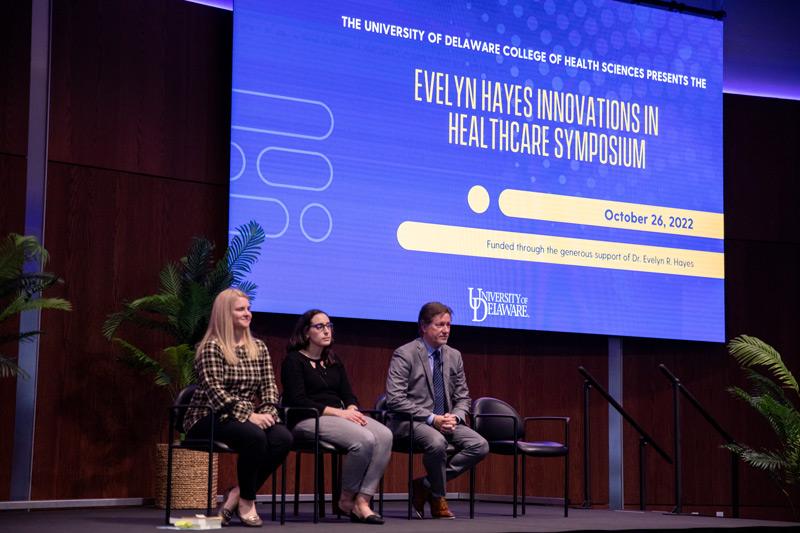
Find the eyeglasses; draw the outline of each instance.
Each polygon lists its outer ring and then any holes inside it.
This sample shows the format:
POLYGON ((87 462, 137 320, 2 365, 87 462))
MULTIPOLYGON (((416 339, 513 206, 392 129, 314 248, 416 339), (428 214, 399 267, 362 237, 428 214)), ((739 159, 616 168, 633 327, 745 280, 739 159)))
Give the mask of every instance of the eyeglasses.
POLYGON ((332 331, 333 331, 334 326, 332 322, 329 322, 329 323, 322 324, 324 323, 317 324, 313 324, 308 327, 311 329, 316 329, 317 331, 321 331, 327 328, 328 329, 332 331))

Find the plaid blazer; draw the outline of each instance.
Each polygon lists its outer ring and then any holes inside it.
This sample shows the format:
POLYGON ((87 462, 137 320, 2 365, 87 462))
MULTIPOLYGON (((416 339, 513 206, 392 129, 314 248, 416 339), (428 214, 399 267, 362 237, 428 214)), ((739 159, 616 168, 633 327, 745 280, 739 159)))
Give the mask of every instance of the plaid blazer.
MULTIPOLYGON (((219 422, 232 418, 244 423, 253 412, 272 415, 275 420, 279 421, 277 407, 279 396, 270 356, 267 347, 261 340, 255 339, 259 355, 254 359, 248 359, 244 347, 237 347, 236 351, 239 361, 235 366, 227 362, 217 341, 213 339, 200 346, 195 359, 195 366, 198 382, 198 386, 191 400, 191 405, 213 405, 219 422), (259 401, 256 408, 256 397, 259 401)), ((184 418, 184 431, 187 432, 200 419, 209 414, 207 410, 189 407, 184 418)))

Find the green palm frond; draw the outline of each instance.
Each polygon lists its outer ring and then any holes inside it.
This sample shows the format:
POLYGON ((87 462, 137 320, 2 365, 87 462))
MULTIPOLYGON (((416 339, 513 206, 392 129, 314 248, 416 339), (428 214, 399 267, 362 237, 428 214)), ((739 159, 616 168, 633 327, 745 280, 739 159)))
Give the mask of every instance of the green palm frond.
POLYGON ((165 372, 169 377, 169 383, 156 383, 159 385, 167 385, 173 397, 181 390, 190 384, 196 382, 196 375, 194 365, 195 351, 189 345, 183 344, 182 345, 169 347, 164 350, 164 362, 165 372))
POLYGON ((754 397, 754 401, 751 404, 770 424, 778 437, 784 444, 800 439, 800 414, 790 405, 785 405, 771 396, 763 396, 759 397, 754 397))
POLYGON ((735 397, 744 401, 752 405, 753 398, 748 392, 738 387, 729 387, 727 390, 735 397))
MULTIPOLYGON (((54 274, 40 271, 24 272, 31 263, 35 263, 39 271, 49 259, 47 252, 33 236, 22 236, 12 233, 0 241, 0 323, 14 315, 28 311, 36 311, 51 309, 68 311, 72 309, 70 303, 62 298, 41 297, 42 292, 63 281, 54 274)), ((0 377, 19 376, 27 379, 28 376, 13 359, 0 355, 0 377)), ((25 332, 5 333, 0 337, 0 345, 13 342, 21 343, 29 341, 43 332, 37 330, 25 332)))
POLYGON ((169 378, 161 364, 136 347, 124 340, 117 338, 112 338, 114 342, 125 348, 125 352, 117 359, 121 362, 136 369, 141 373, 146 375, 153 374, 156 384, 165 384, 169 383, 169 378))
POLYGON ((13 296, 24 293, 32 295, 36 293, 41 292, 62 281, 59 277, 51 273, 43 272, 38 272, 26 273, 20 272, 18 275, 10 278, 0 278, 0 300, 13 296))
POLYGON ((108 316, 103 328, 103 335, 110 340, 118 328, 123 322, 130 321, 151 329, 161 329, 170 332, 174 331, 177 324, 176 318, 181 306, 181 299, 171 294, 160 293, 123 303, 123 309, 108 316), (150 316, 161 318, 146 318, 150 316))
MULTIPOLYGON (((729 444, 723 447, 736 454, 748 465, 763 470, 777 483, 800 484, 800 413, 786 395, 785 390, 790 389, 798 392, 797 382, 782 360, 777 351, 757 338, 742 335, 731 341, 728 346, 731 353, 747 374, 752 390, 748 391, 738 387, 731 387, 727 390, 735 397, 748 403, 767 421, 780 442, 780 449, 756 450, 747 445, 739 443, 729 444), (774 380, 762 375, 751 368, 756 365, 766 366, 774 376, 774 380)), ((782 488, 784 494, 789 494, 782 488)))
POLYGON ((742 335, 730 341, 728 347, 730 352, 741 366, 748 367, 755 365, 763 365, 770 369, 773 374, 784 388, 790 388, 800 395, 800 390, 796 381, 791 373, 786 367, 777 351, 773 348, 759 339, 758 338, 742 335))
POLYGON ((186 255, 181 261, 184 266, 184 279, 198 283, 204 283, 213 269, 213 262, 212 253, 214 249, 214 244, 207 239, 200 237, 196 237, 192 241, 186 255))
MULTIPOLYGON (((251 272, 251 267, 257 261, 260 254, 260 247, 265 240, 265 233, 255 220, 237 228, 227 250, 209 279, 208 292, 218 292, 230 286, 235 286, 241 290, 241 286, 245 274, 251 272)), ((255 294, 256 285, 250 284, 244 292, 250 296, 255 294)))
MULTIPOLYGON (((246 224, 236 228, 234 235, 222 259, 218 262, 214 271, 210 276, 206 286, 210 294, 218 294, 221 290, 233 286, 241 289, 244 274, 251 272, 251 267, 257 260, 260 253, 260 247, 265 239, 265 233, 258 223, 253 220, 246 224)), ((242 291, 250 296, 254 296, 256 285, 250 284, 247 291, 242 291)))
POLYGON ((0 314, 0 323, 13 314, 34 310, 52 309, 56 309, 68 311, 72 310, 71 304, 67 301, 61 298, 35 298, 31 299, 31 296, 27 294, 22 294, 11 302, 0 314))
POLYGON ((237 234, 221 259, 215 263, 212 255, 215 245, 207 239, 200 237, 193 239, 185 256, 177 263, 167 263, 159 272, 160 288, 157 294, 123 303, 122 309, 108 315, 102 333, 126 349, 125 361, 146 373, 155 375, 155 384, 169 388, 173 395, 187 384, 195 381, 193 348, 202 338, 208 326, 214 300, 221 291, 238 283, 246 288, 245 293, 251 296, 255 293, 256 285, 242 280, 260 254, 260 246, 264 241, 264 232, 255 221, 236 229, 237 234), (122 323, 129 323, 145 329, 165 331, 174 338, 176 345, 166 349, 156 357, 150 357, 128 343, 114 336, 122 323))
POLYGON ((754 395, 759 396, 771 396, 785 405, 790 406, 792 405, 785 393, 784 389, 767 377, 750 368, 742 368, 752 386, 754 395))
POLYGON ((23 236, 13 233, 5 237, 0 243, 0 280, 8 280, 17 277, 22 271, 25 264, 30 262, 34 262, 43 266, 49 260, 49 256, 46 250, 40 245, 35 237, 31 236, 23 236))
POLYGON ((15 376, 20 376, 26 379, 30 376, 15 362, 15 361, 0 354, 0 378, 10 377, 15 376))
POLYGON ((20 344, 32 341, 35 336, 39 335, 43 332, 39 330, 31 330, 33 331, 22 332, 24 333, 17 332, 4 334, 0 335, 0 346, 10 342, 15 342, 20 344))
POLYGON ((162 269, 159 275, 159 277, 161 284, 161 293, 168 295, 176 299, 180 299, 182 287, 182 283, 181 274, 178 266, 173 263, 167 263, 162 269))
POLYGON ((213 298, 209 295, 201 284, 194 282, 190 282, 184 289, 183 299, 181 308, 177 316, 178 329, 180 333, 176 340, 181 344, 188 344, 193 346, 200 341, 208 325, 213 304, 213 298))
POLYGON ((243 281, 235 287, 243 292, 251 299, 255 297, 257 286, 251 282, 247 281, 243 281))
POLYGON ((228 265, 229 270, 234 274, 234 282, 238 284, 241 280, 242 274, 251 272, 251 266, 257 261, 260 254, 260 245, 264 243, 265 239, 265 232, 256 221, 251 221, 237 229, 237 234, 232 240, 223 258, 223 262, 228 265))
POLYGON ((785 457, 776 452, 766 451, 757 451, 748 446, 739 444, 729 444, 722 447, 737 454, 745 463, 754 468, 763 470, 769 474, 771 478, 778 482, 780 481, 780 472, 786 468, 787 464, 785 457))

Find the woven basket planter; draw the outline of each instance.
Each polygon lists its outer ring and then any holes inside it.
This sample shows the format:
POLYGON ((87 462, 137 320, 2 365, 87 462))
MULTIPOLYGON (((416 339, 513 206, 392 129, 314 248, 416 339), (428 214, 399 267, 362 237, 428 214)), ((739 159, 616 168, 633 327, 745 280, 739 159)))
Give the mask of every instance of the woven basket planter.
MULTIPOLYGON (((174 449, 173 455, 171 509, 205 509, 207 505, 208 471, 208 453, 182 449, 174 449)), ((164 509, 166 505, 167 470, 168 460, 168 444, 157 444, 156 455, 156 482, 155 507, 164 509)), ((217 494, 218 470, 218 456, 214 453, 213 462, 212 489, 212 509, 217 494)))

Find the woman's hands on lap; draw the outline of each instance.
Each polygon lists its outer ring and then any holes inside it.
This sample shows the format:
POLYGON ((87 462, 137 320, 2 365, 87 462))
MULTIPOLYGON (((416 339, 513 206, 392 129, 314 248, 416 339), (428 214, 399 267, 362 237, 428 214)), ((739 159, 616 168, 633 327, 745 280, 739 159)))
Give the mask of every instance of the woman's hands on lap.
POLYGON ((367 423, 365 416, 354 407, 346 409, 335 409, 335 415, 346 419, 362 426, 365 426, 367 423))
POLYGON ((254 412, 248 417, 248 421, 254 424, 263 429, 267 429, 275 424, 274 418, 269 414, 262 414, 254 412))

